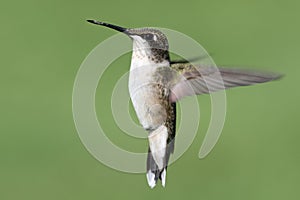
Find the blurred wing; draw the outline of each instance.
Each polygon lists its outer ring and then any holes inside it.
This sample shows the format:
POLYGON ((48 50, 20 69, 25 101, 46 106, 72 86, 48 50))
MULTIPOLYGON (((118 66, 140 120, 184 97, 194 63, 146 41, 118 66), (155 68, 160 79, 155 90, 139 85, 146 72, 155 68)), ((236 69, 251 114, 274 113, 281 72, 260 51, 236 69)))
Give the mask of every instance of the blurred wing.
POLYGON ((186 96, 205 94, 234 87, 251 85, 270 81, 278 79, 282 76, 280 75, 272 73, 244 70, 241 69, 223 68, 196 66, 190 63, 178 63, 171 65, 172 70, 174 70, 176 75, 175 81, 171 87, 171 93, 169 97, 171 102, 175 102, 182 98, 186 96))

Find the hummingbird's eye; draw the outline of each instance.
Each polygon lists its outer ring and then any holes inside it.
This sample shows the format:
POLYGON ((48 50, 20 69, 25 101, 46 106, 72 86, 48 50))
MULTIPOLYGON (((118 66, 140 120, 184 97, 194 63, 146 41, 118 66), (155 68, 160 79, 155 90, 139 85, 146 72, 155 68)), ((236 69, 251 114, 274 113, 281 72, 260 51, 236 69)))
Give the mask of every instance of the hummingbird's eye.
POLYGON ((153 34, 145 34, 144 37, 145 39, 149 41, 149 40, 153 40, 153 34))

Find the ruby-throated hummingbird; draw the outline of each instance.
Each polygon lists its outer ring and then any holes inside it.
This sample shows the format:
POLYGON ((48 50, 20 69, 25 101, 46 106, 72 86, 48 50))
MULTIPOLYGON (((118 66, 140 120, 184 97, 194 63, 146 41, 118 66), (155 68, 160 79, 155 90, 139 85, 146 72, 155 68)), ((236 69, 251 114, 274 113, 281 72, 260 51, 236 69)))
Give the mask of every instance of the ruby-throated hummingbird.
POLYGON ((280 75, 271 73, 265 73, 254 71, 247 71, 239 69, 207 67, 195 65, 188 62, 170 62, 168 39, 160 30, 152 28, 125 28, 107 23, 93 20, 87 20, 88 22, 99 25, 108 27, 123 33, 130 37, 133 43, 133 50, 130 69, 129 80, 129 93, 136 113, 141 125, 148 133, 149 146, 147 162, 147 172, 146 176, 149 185, 152 189, 156 184, 159 178, 165 187, 166 177, 166 171, 170 155, 174 150, 174 143, 176 123, 176 101, 186 96, 205 94, 216 91, 238 86, 244 86, 271 81, 280 78, 280 75), (218 79, 219 75, 223 78, 218 79))

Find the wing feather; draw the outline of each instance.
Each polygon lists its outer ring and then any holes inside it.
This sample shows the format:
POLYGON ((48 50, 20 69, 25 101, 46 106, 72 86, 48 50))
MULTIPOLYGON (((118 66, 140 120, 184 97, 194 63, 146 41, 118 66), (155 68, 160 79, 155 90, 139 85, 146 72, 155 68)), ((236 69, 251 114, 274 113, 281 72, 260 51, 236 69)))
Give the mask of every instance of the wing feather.
POLYGON ((283 76, 278 74, 274 73, 258 71, 254 71, 232 68, 224 68, 197 66, 190 63, 177 63, 171 65, 171 69, 176 72, 175 75, 175 82, 171 86, 171 92, 169 97, 171 102, 175 102, 186 96, 205 94, 234 87, 241 86, 246 86, 261 83, 267 82, 281 78, 283 76))

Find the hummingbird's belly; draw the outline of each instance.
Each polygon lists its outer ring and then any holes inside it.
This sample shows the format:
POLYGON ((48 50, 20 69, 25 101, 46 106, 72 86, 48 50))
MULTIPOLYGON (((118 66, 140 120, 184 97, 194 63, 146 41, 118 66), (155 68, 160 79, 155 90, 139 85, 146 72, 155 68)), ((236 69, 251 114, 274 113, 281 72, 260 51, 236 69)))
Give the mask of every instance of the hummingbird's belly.
POLYGON ((140 74, 139 75, 130 73, 129 80, 129 91, 130 95, 135 111, 140 122, 144 129, 151 130, 155 129, 161 125, 166 121, 167 115, 166 107, 166 103, 168 103, 167 92, 168 90, 159 83, 152 78, 152 72, 140 74))
POLYGON ((140 89, 132 94, 130 95, 135 110, 139 120, 144 129, 155 129, 161 125, 166 121, 167 115, 164 105, 165 104, 163 99, 159 98, 160 95, 158 93, 155 89, 156 88, 146 87, 141 89, 140 89))

